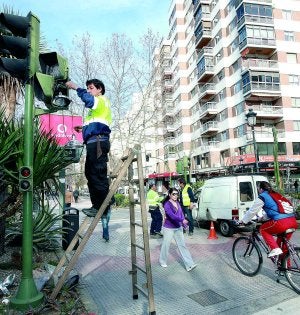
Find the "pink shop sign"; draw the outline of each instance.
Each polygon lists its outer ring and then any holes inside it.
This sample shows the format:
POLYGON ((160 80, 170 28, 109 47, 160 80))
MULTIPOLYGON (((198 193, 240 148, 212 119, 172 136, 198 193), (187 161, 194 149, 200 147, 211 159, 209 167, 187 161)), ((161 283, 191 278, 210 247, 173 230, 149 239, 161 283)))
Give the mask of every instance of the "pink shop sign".
POLYGON ((79 133, 74 130, 74 126, 82 126, 83 121, 81 116, 62 115, 52 114, 40 115, 41 129, 47 132, 51 132, 51 135, 55 137, 59 145, 63 146, 65 145, 74 138, 82 143, 83 141, 81 132, 79 133))

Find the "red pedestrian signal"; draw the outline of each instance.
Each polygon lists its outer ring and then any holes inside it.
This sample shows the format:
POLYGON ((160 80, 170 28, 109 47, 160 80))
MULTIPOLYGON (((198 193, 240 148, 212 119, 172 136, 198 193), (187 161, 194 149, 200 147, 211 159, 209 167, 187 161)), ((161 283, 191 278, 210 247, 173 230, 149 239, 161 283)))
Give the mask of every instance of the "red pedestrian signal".
POLYGON ((19 173, 19 185, 20 191, 27 191, 32 190, 33 183, 32 176, 32 170, 30 167, 24 166, 20 168, 19 173))

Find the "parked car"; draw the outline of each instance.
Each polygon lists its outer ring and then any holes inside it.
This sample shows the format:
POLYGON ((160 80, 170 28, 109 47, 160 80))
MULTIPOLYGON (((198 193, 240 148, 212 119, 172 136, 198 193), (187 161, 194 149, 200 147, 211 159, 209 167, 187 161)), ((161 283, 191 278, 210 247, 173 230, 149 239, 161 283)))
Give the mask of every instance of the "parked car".
POLYGON ((219 226, 221 234, 225 236, 231 236, 234 234, 235 230, 232 220, 240 220, 244 214, 252 205, 258 194, 258 186, 261 181, 269 181, 265 176, 253 174, 252 175, 240 174, 217 177, 206 180, 203 186, 197 191, 198 197, 197 205, 193 210, 193 216, 196 221, 215 221, 219 226))

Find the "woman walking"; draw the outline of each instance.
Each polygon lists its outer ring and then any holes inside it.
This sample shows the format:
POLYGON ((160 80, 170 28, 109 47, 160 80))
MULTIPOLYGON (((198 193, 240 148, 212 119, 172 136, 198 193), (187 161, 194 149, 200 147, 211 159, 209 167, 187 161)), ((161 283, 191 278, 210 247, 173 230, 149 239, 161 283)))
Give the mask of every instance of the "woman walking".
POLYGON ((184 263, 187 271, 191 271, 197 266, 194 262, 192 258, 190 253, 185 244, 183 232, 183 227, 188 229, 188 222, 185 218, 182 209, 178 200, 177 201, 179 192, 176 188, 169 188, 167 199, 163 202, 165 213, 165 220, 163 226, 163 241, 160 254, 159 262, 162 267, 167 267, 167 261, 170 245, 173 238, 174 238, 184 263))

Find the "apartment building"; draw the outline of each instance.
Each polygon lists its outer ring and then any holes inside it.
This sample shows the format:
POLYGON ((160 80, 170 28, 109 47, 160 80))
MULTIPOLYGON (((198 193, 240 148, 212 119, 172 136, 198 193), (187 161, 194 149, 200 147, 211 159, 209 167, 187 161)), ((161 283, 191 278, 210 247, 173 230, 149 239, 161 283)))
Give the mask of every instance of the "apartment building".
POLYGON ((221 0, 217 1, 205 0, 173 0, 170 5, 169 16, 170 31, 168 40, 160 48, 162 52, 168 51, 161 60, 168 65, 168 72, 163 72, 162 80, 168 82, 168 91, 163 91, 167 97, 161 99, 164 111, 160 124, 163 129, 161 147, 157 148, 156 155, 170 164, 172 171, 176 171, 174 163, 186 156, 190 158, 190 171, 194 177, 231 171, 248 170, 273 171, 273 157, 274 137, 278 139, 278 160, 283 171, 297 173, 300 159, 300 65, 298 61, 300 57, 300 1, 290 0, 221 0), (256 119, 255 125, 249 126, 245 116, 253 112, 256 119))

